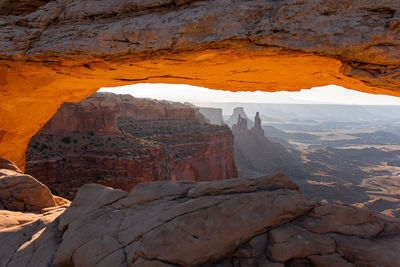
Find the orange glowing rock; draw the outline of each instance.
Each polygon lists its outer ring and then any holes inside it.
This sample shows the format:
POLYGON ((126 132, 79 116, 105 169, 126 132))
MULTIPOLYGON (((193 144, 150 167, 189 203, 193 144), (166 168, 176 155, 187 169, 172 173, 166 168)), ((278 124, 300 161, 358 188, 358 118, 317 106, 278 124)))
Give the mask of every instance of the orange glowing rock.
POLYGON ((235 1, 228 5, 223 1, 134 1, 85 1, 33 1, 20 0, 1 3, 0 20, 0 157, 6 157, 23 169, 26 146, 31 136, 35 134, 65 101, 79 101, 91 95, 101 87, 108 87, 145 82, 152 83, 188 84, 215 89, 237 91, 272 91, 285 90, 290 91, 332 84, 366 92, 400 96, 400 79, 398 75, 400 68, 398 33, 400 25, 395 15, 399 5, 398 0, 386 2, 368 0, 358 1, 351 0, 322 2, 308 1, 235 1))

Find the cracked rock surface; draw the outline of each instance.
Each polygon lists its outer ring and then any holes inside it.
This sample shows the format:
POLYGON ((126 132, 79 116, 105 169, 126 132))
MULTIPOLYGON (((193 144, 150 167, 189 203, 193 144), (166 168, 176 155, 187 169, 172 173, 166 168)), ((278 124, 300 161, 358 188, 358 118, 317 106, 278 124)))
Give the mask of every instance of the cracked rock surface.
POLYGON ((400 264, 400 251, 397 245, 400 241, 400 220, 385 217, 368 210, 337 204, 319 204, 306 199, 291 180, 283 175, 251 179, 233 179, 202 183, 190 182, 169 183, 165 182, 144 183, 137 185, 131 193, 93 184, 83 186, 68 209, 38 233, 36 223, 28 222, 18 229, 3 227, 0 233, 0 245, 12 241, 17 252, 0 255, 0 266, 26 266, 38 259, 42 259, 42 265, 69 266, 231 266, 281 266, 305 264, 309 266, 396 266, 400 264), (14 237, 24 235, 33 236, 32 231, 37 235, 29 242, 14 237))
POLYGON ((101 87, 111 87, 139 83, 156 83, 187 84, 215 89, 237 91, 291 91, 332 84, 356 90, 377 94, 400 95, 400 0, 346 0, 342 1, 330 0, 301 1, 295 0, 222 0, 218 1, 202 0, 115 0, 0 0, 0 95, 2 102, 0 109, 0 156, 9 158, 20 168, 24 167, 26 147, 30 139, 56 111, 63 102, 79 101, 91 95, 101 87))

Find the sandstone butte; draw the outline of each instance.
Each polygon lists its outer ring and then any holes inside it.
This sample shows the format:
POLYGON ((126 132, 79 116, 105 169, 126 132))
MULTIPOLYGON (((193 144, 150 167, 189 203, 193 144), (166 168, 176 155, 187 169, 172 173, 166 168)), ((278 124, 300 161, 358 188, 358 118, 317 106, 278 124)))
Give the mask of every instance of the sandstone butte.
MULTIPOLYGON (((110 93, 97 93, 78 103, 64 103, 56 113, 36 135, 32 138, 28 147, 25 172, 35 177, 49 187, 54 194, 73 200, 77 189, 87 183, 93 182, 120 189, 130 191, 138 182, 191 180, 195 181, 210 181, 238 177, 234 159, 232 134, 227 126, 209 124, 205 122, 206 118, 195 108, 180 103, 138 98, 127 95, 118 95, 110 93)), ((222 111, 218 111, 222 120, 222 111)))
MULTIPOLYGON (((274 176, 251 179, 239 178, 208 182, 181 181, 174 183, 162 182, 140 183, 130 193, 96 184, 83 185, 70 207, 68 202, 58 204, 52 200, 51 194, 33 194, 47 189, 34 178, 29 177, 31 186, 26 188, 25 195, 30 193, 29 201, 25 199, 23 203, 41 203, 40 208, 25 205, 24 212, 7 210, 18 206, 0 209, 0 266, 136 266, 140 267, 205 266, 233 267, 238 266, 336 266, 346 267, 357 266, 400 266, 400 220, 375 213, 366 209, 333 203, 329 204, 316 203, 304 197, 293 182, 286 176, 279 174, 274 176)), ((3 159, 0 163, 0 204, 22 200, 14 192, 24 192, 20 185, 6 182, 19 177, 28 178, 9 162, 3 159), (2 192, 6 189, 12 194, 7 195, 2 192)))
POLYGON ((181 83, 226 90, 262 90, 266 91, 291 90, 333 84, 365 92, 400 96, 400 11, 400 0, 347 0, 343 1, 329 0, 303 1, 294 0, 268 1, 223 0, 219 1, 173 0, 149 0, 145 1, 129 0, 110 1, 78 0, 18 0, 12 1, 0 0, 0 156, 7 158, 23 168, 26 148, 31 136, 35 134, 56 111, 63 102, 83 100, 101 87, 114 86, 144 82, 153 83, 181 83))

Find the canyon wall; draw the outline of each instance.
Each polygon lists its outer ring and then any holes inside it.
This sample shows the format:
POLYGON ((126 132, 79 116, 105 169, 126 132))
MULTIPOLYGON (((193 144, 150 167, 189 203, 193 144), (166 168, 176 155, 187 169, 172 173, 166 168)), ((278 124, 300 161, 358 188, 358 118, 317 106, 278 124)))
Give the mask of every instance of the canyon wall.
POLYGON ((293 0, 275 1, 191 1, 136 1, 124 0, 111 2, 104 0, 47 1, 1 0, 0 5, 0 90, 1 97, 0 114, 0 155, 14 161, 20 167, 24 166, 25 151, 30 138, 49 120, 63 102, 79 101, 91 95, 101 87, 123 85, 143 82, 188 84, 223 90, 254 91, 296 90, 331 84, 335 84, 361 91, 400 96, 399 81, 399 0, 297 1, 293 0))
POLYGON ((202 107, 200 107, 199 110, 200 113, 204 115, 205 118, 209 120, 209 123, 219 125, 223 125, 224 123, 222 112, 222 109, 220 108, 202 107))
POLYGON ((179 103, 135 98, 128 95, 117 95, 109 93, 97 93, 79 103, 65 103, 47 124, 31 140, 27 153, 26 172, 36 177, 58 195, 72 199, 80 186, 92 182, 129 191, 138 183, 146 181, 171 181, 188 180, 201 181, 225 179, 237 176, 233 153, 233 137, 228 127, 207 124, 200 118, 195 109, 179 103))

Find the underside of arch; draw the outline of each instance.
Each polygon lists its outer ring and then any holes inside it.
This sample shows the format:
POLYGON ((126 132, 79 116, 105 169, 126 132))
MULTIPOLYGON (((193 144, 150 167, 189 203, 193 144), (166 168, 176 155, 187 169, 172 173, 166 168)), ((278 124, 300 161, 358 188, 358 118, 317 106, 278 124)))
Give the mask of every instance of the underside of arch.
POLYGON ((125 0, 116 2, 87 0, 83 1, 29 1, 4 1, 0 2, 3 11, 0 14, 0 155, 13 161, 23 168, 25 149, 31 136, 35 134, 65 101, 80 101, 103 87, 140 83, 160 83, 187 84, 222 90, 241 91, 291 91, 331 84, 370 93, 400 96, 400 1, 289 1, 174 1, 170 0, 154 1, 135 1, 125 0))

